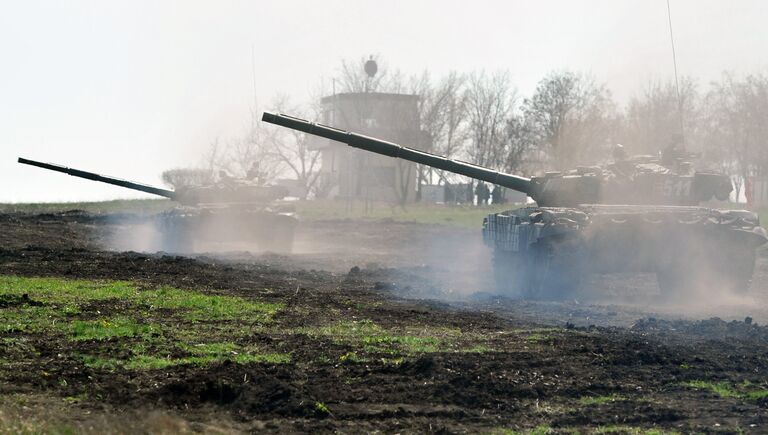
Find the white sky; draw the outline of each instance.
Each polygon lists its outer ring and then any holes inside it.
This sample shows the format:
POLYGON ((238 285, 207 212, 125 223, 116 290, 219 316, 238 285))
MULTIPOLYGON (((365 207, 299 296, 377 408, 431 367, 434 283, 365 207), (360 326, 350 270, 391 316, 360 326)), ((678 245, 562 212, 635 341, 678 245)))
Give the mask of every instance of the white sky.
MULTIPOLYGON (((254 95, 250 47, 256 54, 256 96, 263 109, 278 92, 290 95, 295 102, 305 101, 321 80, 334 76, 342 60, 377 54, 392 68, 410 74, 429 69, 435 77, 449 71, 508 69, 520 93, 529 96, 539 79, 553 69, 589 72, 607 85, 621 103, 625 101, 649 80, 671 78, 672 68, 665 0, 450 1, 446 0, 375 1, 371 0, 241 1, 60 1, 0 0, 0 202, 65 201, 139 197, 130 191, 15 163, 18 155, 158 185, 161 171, 174 167, 194 165, 214 138, 240 137, 248 123, 254 95)), ((768 71, 768 0, 671 0, 679 74, 697 77, 702 84, 719 77, 724 69, 742 73, 768 71)))

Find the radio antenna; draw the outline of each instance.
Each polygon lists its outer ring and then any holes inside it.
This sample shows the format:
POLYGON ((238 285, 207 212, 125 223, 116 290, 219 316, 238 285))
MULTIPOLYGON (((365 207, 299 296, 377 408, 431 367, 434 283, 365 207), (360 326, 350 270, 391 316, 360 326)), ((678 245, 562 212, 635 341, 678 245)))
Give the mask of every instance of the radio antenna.
POLYGON ((683 146, 685 146, 685 142, 682 101, 679 84, 676 56, 671 15, 670 0, 666 0, 667 5, 669 29, 672 52, 672 56, 676 89, 678 107, 678 111, 680 127, 680 133, 683 146))

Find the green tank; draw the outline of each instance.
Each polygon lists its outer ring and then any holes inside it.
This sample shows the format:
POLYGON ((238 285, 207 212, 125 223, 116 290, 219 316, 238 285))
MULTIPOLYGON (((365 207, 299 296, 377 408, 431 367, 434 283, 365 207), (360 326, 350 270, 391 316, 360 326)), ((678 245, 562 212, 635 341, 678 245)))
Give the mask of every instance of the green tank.
POLYGON ((662 157, 648 156, 627 157, 616 152, 614 161, 608 165, 583 167, 530 178, 501 172, 282 114, 264 112, 263 121, 348 144, 352 147, 441 169, 527 194, 537 205, 488 215, 483 222, 482 233, 485 243, 494 249, 494 268, 498 292, 532 298, 565 298, 576 290, 585 276, 591 273, 650 272, 656 274, 663 294, 679 294, 694 291, 704 286, 741 293, 748 289, 754 269, 756 249, 768 241, 765 229, 760 226, 757 214, 744 210, 719 210, 698 205, 712 199, 726 200, 732 191, 731 181, 727 175, 704 171, 696 171, 686 159, 690 156, 673 149, 667 149, 662 157))
POLYGON ((102 182, 167 198, 179 203, 177 207, 152 217, 159 240, 152 244, 160 250, 176 253, 191 253, 209 250, 213 247, 276 252, 291 252, 297 220, 290 206, 279 201, 289 195, 285 187, 262 184, 257 180, 226 178, 214 184, 169 190, 54 164, 19 158, 18 162, 94 181, 102 182))

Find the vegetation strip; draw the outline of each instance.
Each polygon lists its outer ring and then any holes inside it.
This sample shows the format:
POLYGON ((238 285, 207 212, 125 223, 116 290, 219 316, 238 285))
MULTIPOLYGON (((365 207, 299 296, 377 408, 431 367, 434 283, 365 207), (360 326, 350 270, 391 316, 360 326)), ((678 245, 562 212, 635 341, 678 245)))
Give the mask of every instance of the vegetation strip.
POLYGON ((274 315, 284 307, 280 304, 267 303, 230 296, 213 295, 168 287, 142 289, 133 283, 121 281, 73 280, 55 278, 26 278, 11 276, 0 276, 0 300, 4 301, 5 308, 0 311, 0 324, 4 333, 14 333, 15 337, 6 337, 0 344, 13 352, 23 354, 31 350, 23 346, 23 337, 28 334, 57 334, 75 343, 98 342, 100 346, 76 353, 83 363, 92 368, 115 369, 120 367, 139 370, 164 368, 177 365, 206 365, 227 360, 240 364, 255 362, 284 363, 291 361, 290 354, 260 349, 255 346, 241 346, 232 341, 250 334, 252 330, 270 324, 274 315), (126 356, 122 358, 113 358, 115 352, 126 356))
POLYGON ((748 382, 744 382, 737 386, 726 381, 719 382, 700 380, 691 380, 682 384, 687 387, 699 390, 708 390, 722 397, 729 398, 736 398, 750 400, 757 400, 768 397, 768 389, 755 389, 752 383, 748 382))

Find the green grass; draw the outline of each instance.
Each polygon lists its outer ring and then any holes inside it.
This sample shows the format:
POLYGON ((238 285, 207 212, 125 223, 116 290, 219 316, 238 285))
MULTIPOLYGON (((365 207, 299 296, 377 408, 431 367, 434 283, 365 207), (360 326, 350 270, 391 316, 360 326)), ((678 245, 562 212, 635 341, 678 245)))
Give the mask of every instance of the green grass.
POLYGON ((150 310, 157 309, 182 310, 187 319, 195 321, 206 320, 232 320, 247 317, 253 321, 266 322, 283 306, 279 304, 256 302, 237 297, 203 294, 198 292, 167 287, 163 287, 156 289, 142 290, 132 283, 123 281, 71 280, 56 278, 27 278, 11 276, 0 276, 0 296, 20 296, 27 294, 30 299, 47 304, 42 307, 30 307, 24 308, 39 312, 37 319, 42 321, 46 315, 50 316, 50 309, 54 306, 57 313, 64 316, 77 313, 84 302, 100 300, 115 299, 140 305, 148 306, 150 310))
POLYGON ((656 429, 648 429, 622 425, 609 425, 607 426, 601 426, 595 429, 594 433, 599 434, 620 434, 643 435, 653 435, 676 434, 679 432, 673 432, 656 429))
POLYGON ((282 308, 281 304, 254 302, 239 297, 210 295, 167 287, 163 287, 156 290, 139 292, 137 300, 152 307, 179 310, 184 310, 188 320, 233 320, 245 318, 252 315, 251 320, 266 322, 278 311, 282 308))
POLYGON ((300 201, 296 203, 296 209, 299 216, 304 220, 359 219, 390 219, 400 222, 409 222, 446 225, 472 229, 481 229, 483 218, 489 214, 508 210, 516 206, 509 204, 479 207, 464 205, 443 205, 418 203, 408 204, 404 207, 395 206, 385 203, 371 203, 367 209, 363 201, 320 200, 313 201, 300 201))
POLYGON ((322 402, 317 401, 319 402, 315 402, 314 407, 315 411, 322 415, 331 415, 330 409, 322 402))
POLYGON ((703 380, 691 380, 682 384, 687 387, 699 390, 708 390, 722 397, 729 398, 736 398, 750 400, 757 400, 768 397, 768 389, 764 389, 754 388, 753 384, 747 381, 743 382, 741 385, 735 386, 728 382, 723 381, 719 382, 715 382, 703 380))
POLYGON ((747 392, 744 396, 748 399, 753 400, 757 400, 768 397, 768 390, 755 390, 757 391, 751 391, 747 392))
POLYGON ((504 428, 498 428, 492 429, 489 433, 492 435, 523 435, 521 434, 530 435, 545 435, 556 432, 548 425, 539 425, 534 428, 520 432, 512 429, 504 428))
POLYGON ((102 340, 119 337, 144 337, 160 334, 158 326, 150 324, 140 324, 132 319, 125 317, 118 317, 87 321, 74 320, 70 324, 71 334, 75 340, 102 340))
MULTIPOLYGON (((39 333, 51 334, 76 343, 85 341, 110 342, 100 354, 99 348, 76 356, 90 367, 110 370, 122 367, 136 370, 157 369, 184 364, 203 366, 227 360, 240 364, 263 362, 276 364, 290 362, 290 355, 272 350, 236 345, 232 340, 249 337, 254 330, 270 324, 274 315, 284 307, 280 304, 267 303, 231 296, 205 294, 195 291, 167 287, 144 289, 130 282, 98 280, 71 280, 56 278, 27 278, 12 276, 0 276, 0 297, 12 304, 0 310, 0 331, 26 334, 39 333), (108 355, 115 349, 122 349, 122 358, 118 359, 108 355), (119 315, 102 314, 99 310, 109 310, 113 306, 119 315)), ((0 344, 3 350, 15 358, 10 363, 0 362, 0 366, 10 367, 21 359, 35 357, 23 337, 4 337, 0 344)))
MULTIPOLYGON (((459 329, 432 327, 410 327, 384 328, 369 319, 361 320, 341 320, 325 326, 299 328, 291 332, 305 334, 311 337, 323 337, 328 338, 339 344, 352 346, 353 350, 340 357, 341 362, 368 362, 373 360, 382 361, 387 364, 401 362, 402 358, 421 354, 441 352, 476 353, 480 354, 502 351, 494 345, 493 337, 483 336, 463 332, 459 329)), ((558 328, 536 328, 534 329, 520 329, 512 332, 526 342, 538 342, 550 339, 552 333, 564 331, 558 328)))
POLYGON ((230 342, 217 342, 192 345, 182 342, 176 342, 175 347, 179 350, 186 352, 189 356, 173 357, 167 352, 154 352, 151 356, 147 347, 142 344, 137 345, 132 348, 133 356, 127 359, 117 359, 97 357, 89 355, 80 355, 87 367, 112 370, 123 368, 138 370, 163 369, 169 367, 183 365, 205 366, 226 361, 230 361, 237 364, 260 363, 282 364, 291 362, 291 356, 285 353, 267 352, 261 352, 255 347, 242 347, 230 342))
POLYGON ((607 395, 605 396, 588 396, 582 397, 578 400, 581 404, 586 406, 591 405, 599 405, 611 402, 617 401, 624 400, 621 396, 615 395, 607 395))
POLYGON ((734 389, 726 382, 715 382, 700 380, 694 380, 683 383, 686 386, 694 389, 711 391, 722 397, 740 397, 740 393, 734 389))
POLYGON ((538 333, 533 333, 524 338, 526 341, 533 342, 539 342, 544 341, 550 338, 550 336, 546 334, 538 333))
MULTIPOLYGON (((342 320, 330 325, 317 328, 302 328, 298 332, 311 336, 328 337, 338 343, 351 345, 363 352, 373 354, 388 354, 393 356, 431 353, 446 350, 461 334, 460 330, 438 328, 415 331, 405 329, 396 331, 384 329, 372 321, 367 320, 352 321, 342 320)), ((356 362, 364 360, 355 352, 351 352, 343 361, 356 362)))
POLYGON ((283 364, 291 361, 290 355, 277 353, 269 353, 267 354, 246 354, 230 356, 219 356, 215 355, 174 358, 166 358, 142 355, 132 359, 128 363, 123 366, 129 369, 140 370, 163 369, 169 367, 181 365, 186 365, 205 366, 229 360, 237 364, 258 363, 283 364))
POLYGON ((469 348, 463 349, 464 354, 465 353, 480 353, 478 354, 486 353, 497 352, 497 350, 491 347, 484 345, 480 344, 469 348))
POLYGON ((49 307, 34 307, 24 306, 24 307, 12 309, 6 308, 0 311, 0 332, 7 333, 14 332, 37 333, 55 327, 58 313, 56 309, 49 307))

